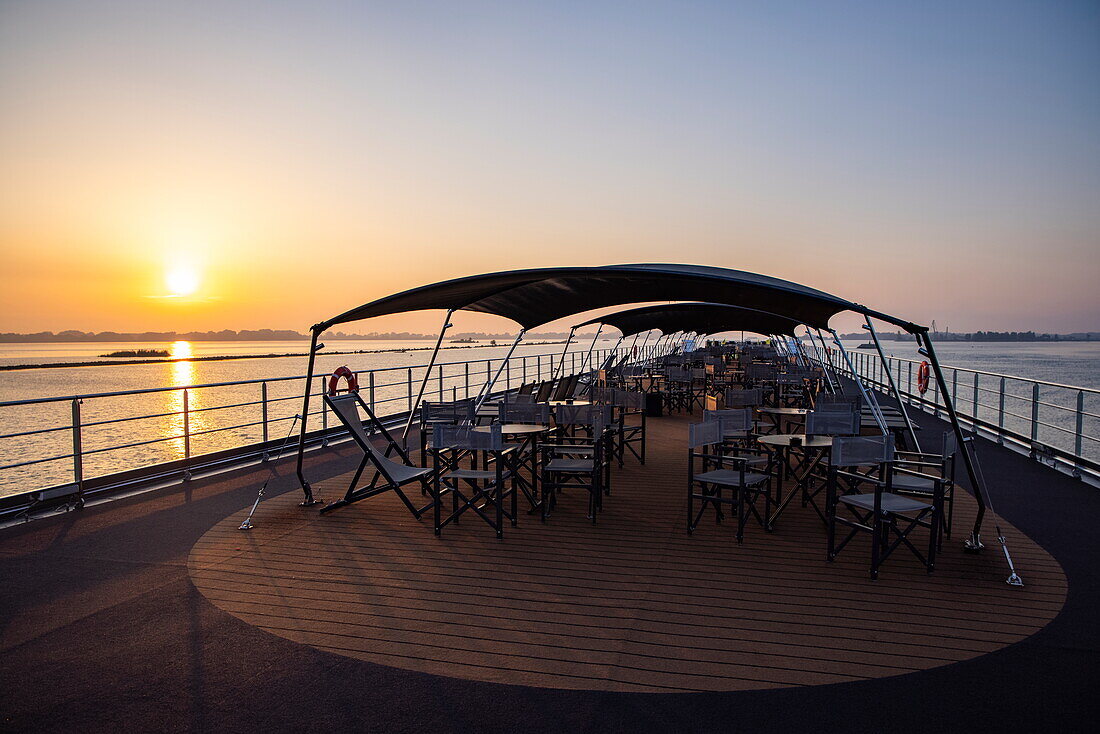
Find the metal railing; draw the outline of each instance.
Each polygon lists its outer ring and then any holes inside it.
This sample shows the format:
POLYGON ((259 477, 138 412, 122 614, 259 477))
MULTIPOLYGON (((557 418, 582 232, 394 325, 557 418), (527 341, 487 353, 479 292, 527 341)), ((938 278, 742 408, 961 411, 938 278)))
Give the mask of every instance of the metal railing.
MULTIPOLYGON (((944 375, 949 387, 949 396, 963 424, 1000 444, 1028 453, 1031 457, 1068 472, 1078 478, 1100 479, 1100 390, 967 368, 943 365, 944 375)), ((930 380, 924 394, 917 389, 920 361, 887 356, 885 367, 877 354, 849 351, 853 366, 866 385, 886 394, 891 393, 886 369, 890 369, 905 405, 916 407, 937 417, 945 414, 944 398, 935 380, 930 380)), ((835 372, 852 377, 838 350, 830 347, 827 355, 835 372)))
MULTIPOLYGON (((0 428, 21 424, 21 430, 0 433, 0 514, 49 497, 109 491, 123 486, 160 479, 189 479, 192 473, 249 460, 265 461, 285 442, 282 426, 292 434, 299 418, 305 375, 290 376, 38 398, 0 402, 0 428), (67 407, 63 415, 42 416, 43 408, 67 407), (100 416, 89 419, 89 408, 110 403, 100 416), (196 443, 217 437, 208 451, 196 451, 196 443), (210 395, 229 391, 229 399, 215 403, 210 395), (150 409, 141 396, 169 409, 150 409), (19 485, 19 491, 4 493, 4 487, 19 485), (160 421, 159 427, 149 431, 149 421, 160 421)), ((380 418, 408 416, 426 364, 356 370, 363 399, 380 418)), ((437 363, 429 376, 423 401, 473 398, 501 364, 501 357, 437 363)), ((574 374, 581 369, 587 349, 568 351, 562 364, 562 351, 512 356, 505 364, 496 388, 498 394, 526 383, 574 374)), ((323 445, 347 438, 342 428, 330 427, 328 410, 319 399, 310 413, 310 424, 321 427, 310 432, 310 445, 323 445)), ((587 369, 603 363, 613 353, 621 359, 629 350, 593 349, 587 369)), ((310 394, 319 397, 326 389, 327 374, 315 377, 310 394)), ((639 363, 653 358, 657 353, 651 346, 633 356, 639 363)))

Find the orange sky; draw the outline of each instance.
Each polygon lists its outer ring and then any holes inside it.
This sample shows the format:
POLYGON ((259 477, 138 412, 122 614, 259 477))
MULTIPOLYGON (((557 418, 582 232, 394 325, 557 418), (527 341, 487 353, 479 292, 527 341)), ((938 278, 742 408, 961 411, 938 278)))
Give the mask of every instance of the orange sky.
MULTIPOLYGON (((496 15, 490 11, 452 17, 292 3, 259 19, 252 4, 12 3, 0 13, 0 331, 307 328, 310 324, 382 295, 441 279, 497 269, 638 262, 686 262, 738 268, 794 280, 917 321, 953 329, 1100 330, 1096 153, 1097 94, 1080 65, 1092 53, 1066 17, 1034 31, 1023 9, 991 29, 978 17, 958 17, 945 38, 920 38, 922 19, 854 14, 811 36, 812 18, 706 10, 654 12, 629 23, 595 11, 583 20, 549 11, 496 15), (165 275, 181 263, 198 271, 202 284, 191 297, 166 298, 165 275), (972 48, 953 36, 980 29, 994 39, 972 48), (890 39, 915 22, 917 41, 899 45, 890 39)), ((439 314, 414 314, 355 325, 358 331, 436 330, 439 314)), ((503 320, 464 314, 457 329, 511 329, 503 320)))

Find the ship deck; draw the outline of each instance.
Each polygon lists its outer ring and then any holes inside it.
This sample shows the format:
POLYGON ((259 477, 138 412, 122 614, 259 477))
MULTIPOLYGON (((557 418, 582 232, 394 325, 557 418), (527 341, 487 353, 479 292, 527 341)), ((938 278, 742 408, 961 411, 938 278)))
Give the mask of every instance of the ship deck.
MULTIPOLYGON (((976 504, 960 495, 955 530, 931 576, 902 550, 888 560, 878 581, 868 579, 866 546, 849 547, 833 564, 825 563, 823 524, 795 501, 770 534, 750 523, 739 547, 731 526, 706 520, 691 537, 684 532, 686 416, 650 419, 649 461, 619 469, 596 527, 584 520, 581 497, 568 494, 548 524, 526 515, 499 540, 474 516, 436 536, 388 494, 323 515, 299 507, 292 460, 247 468, 0 530, 2 727, 11 730, 135 729, 170 731, 293 729, 408 731, 831 729, 874 731, 1032 730, 1095 719, 1099 642, 1096 526, 1100 505, 1096 489, 986 441, 981 446, 982 464, 1025 588, 1010 588, 989 515, 982 555, 965 555, 960 548, 976 504), (236 530, 262 482, 271 481, 250 532, 236 530)), ((328 500, 341 491, 358 454, 348 445, 311 454, 306 471, 328 500)), ((945 425, 927 415, 916 416, 929 435, 945 425)))

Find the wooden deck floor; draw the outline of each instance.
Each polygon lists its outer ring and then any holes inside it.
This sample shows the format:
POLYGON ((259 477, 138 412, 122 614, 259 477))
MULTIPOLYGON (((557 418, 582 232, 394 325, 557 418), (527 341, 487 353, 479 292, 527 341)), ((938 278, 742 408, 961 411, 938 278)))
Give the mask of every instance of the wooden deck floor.
MULTIPOLYGON (((247 508, 216 525, 194 546, 189 561, 192 583, 215 605, 257 627, 302 644, 380 664, 453 677, 545 687, 627 691, 726 691, 832 683, 903 674, 979 656, 1026 638, 1054 618, 1065 600, 1066 581, 1057 562, 1014 528, 1004 526, 1016 561, 1028 571, 1026 588, 1006 587, 1004 561, 995 547, 978 556, 962 554, 959 540, 973 518, 974 503, 961 492, 956 508, 957 537, 946 542, 936 572, 930 576, 903 550, 888 560, 878 581, 867 578, 868 546, 854 544, 832 564, 824 562, 824 527, 810 510, 792 504, 772 534, 749 524, 743 546, 735 545, 732 526, 704 522, 692 537, 684 530, 686 419, 668 418, 650 421, 649 463, 618 470, 597 527, 583 519, 583 496, 565 496, 549 524, 527 516, 500 541, 474 516, 434 537, 428 521, 416 522, 393 495, 367 500, 325 516, 296 506, 293 493, 262 503, 249 533, 237 530, 247 508)), ((326 500, 341 494, 348 478, 336 477, 315 484, 326 500)))

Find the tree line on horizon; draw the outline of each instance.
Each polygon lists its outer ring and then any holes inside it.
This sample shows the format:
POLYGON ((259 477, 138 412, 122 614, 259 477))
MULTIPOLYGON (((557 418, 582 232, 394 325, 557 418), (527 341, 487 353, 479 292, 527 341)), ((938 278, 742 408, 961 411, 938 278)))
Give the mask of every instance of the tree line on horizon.
MULTIPOLYGON (((98 342, 157 342, 183 340, 192 341, 287 341, 308 340, 310 335, 291 330, 260 329, 256 330, 234 330, 178 332, 173 331, 153 332, 87 332, 75 330, 66 330, 55 333, 51 331, 24 333, 5 332, 0 334, 0 343, 98 342)), ((350 334, 342 332, 325 333, 324 339, 335 340, 425 340, 435 339, 437 335, 406 332, 372 332, 365 334, 350 334)), ((448 335, 448 339, 467 339, 483 340, 513 338, 513 334, 504 333, 494 334, 478 332, 465 332, 448 335)), ((532 333, 529 338, 553 339, 567 337, 565 332, 532 333)))

